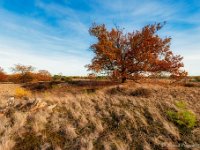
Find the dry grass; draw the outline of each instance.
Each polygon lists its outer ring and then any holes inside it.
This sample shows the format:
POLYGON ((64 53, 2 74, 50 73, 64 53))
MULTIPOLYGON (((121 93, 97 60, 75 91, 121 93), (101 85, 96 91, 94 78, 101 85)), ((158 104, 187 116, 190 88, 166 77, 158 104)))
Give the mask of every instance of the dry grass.
MULTIPOLYGON (((188 104, 188 108, 192 110, 196 115, 198 121, 200 116, 200 105, 199 101, 200 95, 200 89, 196 87, 192 87, 188 88, 183 86, 157 85, 149 83, 138 84, 130 82, 123 85, 101 88, 92 93, 88 92, 81 92, 78 87, 78 92, 74 92, 74 87, 72 92, 61 86, 45 92, 35 93, 27 100, 23 99, 15 101, 13 105, 4 105, 9 97, 1 94, 0 121, 1 119, 0 130, 0 149, 13 149, 17 150, 32 149, 65 149, 74 150, 72 149, 99 150, 104 149, 109 150, 116 149, 120 150, 133 149, 171 149, 171 146, 176 146, 181 143, 198 146, 200 142, 200 130, 199 123, 190 133, 182 134, 177 126, 172 122, 168 118, 166 111, 170 109, 176 110, 175 102, 178 100, 184 101, 188 104)), ((10 95, 11 97, 15 93, 14 87, 10 95)), ((7 85, 8 90, 10 85, 7 85)))
POLYGON ((136 96, 149 97, 151 96, 151 90, 143 88, 137 88, 137 89, 131 92, 130 95, 132 96, 136 96))

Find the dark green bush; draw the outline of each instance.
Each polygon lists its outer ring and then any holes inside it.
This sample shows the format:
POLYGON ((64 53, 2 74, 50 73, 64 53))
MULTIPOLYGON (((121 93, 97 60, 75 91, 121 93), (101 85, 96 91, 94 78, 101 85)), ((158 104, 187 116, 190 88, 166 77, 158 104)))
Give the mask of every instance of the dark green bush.
POLYGON ((70 77, 59 75, 54 75, 53 78, 54 81, 64 81, 65 82, 72 81, 72 77, 70 77))
POLYGON ((200 76, 198 76, 194 78, 196 82, 200 82, 200 76))

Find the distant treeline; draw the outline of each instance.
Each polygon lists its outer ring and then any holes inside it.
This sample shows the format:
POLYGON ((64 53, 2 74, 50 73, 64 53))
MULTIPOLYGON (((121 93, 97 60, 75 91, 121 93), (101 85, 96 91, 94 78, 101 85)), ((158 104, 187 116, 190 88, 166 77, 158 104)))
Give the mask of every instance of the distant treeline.
POLYGON ((11 68, 12 72, 12 74, 7 74, 4 70, 4 69, 0 67, 0 82, 5 82, 22 83, 32 82, 47 81, 61 81, 65 82, 74 80, 85 79, 95 79, 99 80, 106 79, 108 78, 105 76, 97 76, 94 74, 90 74, 87 76, 65 76, 60 74, 56 75, 51 75, 51 73, 49 71, 45 70, 40 70, 36 71, 35 67, 31 66, 27 66, 18 64, 17 65, 13 65, 15 66, 11 68))

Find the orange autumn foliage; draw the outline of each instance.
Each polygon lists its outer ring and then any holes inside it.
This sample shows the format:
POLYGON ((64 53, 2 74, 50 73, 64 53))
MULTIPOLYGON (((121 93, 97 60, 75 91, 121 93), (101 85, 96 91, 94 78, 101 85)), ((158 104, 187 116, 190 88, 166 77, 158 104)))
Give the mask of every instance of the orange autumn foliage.
POLYGON ((46 81, 51 81, 52 79, 51 74, 46 70, 39 70, 38 72, 34 72, 35 68, 31 66, 27 66, 19 64, 18 64, 16 65, 12 68, 12 69, 14 73, 15 74, 10 75, 9 77, 9 81, 16 83, 24 83, 29 82, 46 81))
POLYGON ((30 82, 33 80, 32 72, 33 72, 35 68, 32 66, 27 66, 19 64, 16 64, 15 66, 11 68, 14 73, 14 80, 17 80, 14 82, 19 82, 23 83, 30 82))
POLYGON ((20 76, 20 74, 12 74, 8 76, 8 81, 10 82, 17 83, 21 83, 20 76))
POLYGON ((7 76, 3 69, 3 68, 0 67, 0 82, 4 82, 7 81, 7 76))
POLYGON ((40 81, 51 81, 52 79, 51 74, 46 70, 39 70, 38 73, 33 74, 35 80, 40 81))
POLYGON ((170 48, 171 38, 162 38, 156 33, 161 29, 165 23, 163 24, 157 23, 159 24, 148 25, 142 28, 141 30, 129 33, 124 34, 123 31, 117 28, 114 28, 109 31, 105 25, 98 25, 94 24, 89 30, 91 35, 97 38, 97 43, 91 45, 91 49, 95 54, 91 64, 87 65, 88 69, 98 73, 103 72, 115 78, 124 82, 128 79, 132 79, 139 76, 143 76, 161 73, 161 72, 168 75, 172 77, 182 77, 187 75, 187 72, 180 69, 184 66, 182 62, 183 57, 179 55, 174 55, 170 48))

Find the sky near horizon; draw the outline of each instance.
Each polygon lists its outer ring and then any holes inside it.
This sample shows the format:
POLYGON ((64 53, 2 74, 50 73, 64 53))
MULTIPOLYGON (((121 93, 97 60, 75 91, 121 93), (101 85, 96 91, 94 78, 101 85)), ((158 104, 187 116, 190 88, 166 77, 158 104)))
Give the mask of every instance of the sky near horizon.
POLYGON ((141 29, 144 25, 166 21, 167 23, 159 33, 163 37, 172 37, 171 49, 175 54, 179 54, 184 57, 183 61, 186 69, 190 75, 200 75, 200 0, 123 0, 0 0, 0 66, 3 67, 8 73, 10 67, 16 64, 32 65, 38 69, 44 69, 49 70, 52 74, 62 73, 65 75, 88 75, 87 69, 84 66, 89 63, 93 57, 93 53, 89 48, 91 44, 95 42, 94 38, 89 35, 88 30, 92 23, 95 22, 100 24, 104 23, 109 28, 110 28, 116 25, 125 28, 125 32, 130 32, 141 29))

